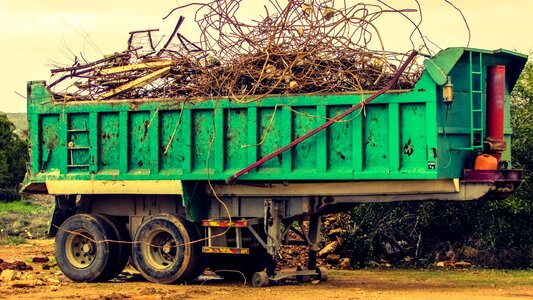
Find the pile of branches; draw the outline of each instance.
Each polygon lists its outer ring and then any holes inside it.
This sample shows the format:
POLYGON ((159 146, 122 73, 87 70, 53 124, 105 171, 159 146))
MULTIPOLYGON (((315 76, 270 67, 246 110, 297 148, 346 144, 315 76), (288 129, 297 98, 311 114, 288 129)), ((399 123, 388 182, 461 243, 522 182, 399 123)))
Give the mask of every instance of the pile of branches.
MULTIPOLYGON (((71 67, 53 69, 52 74, 58 78, 50 84, 57 100, 89 100, 151 98, 205 98, 228 97, 235 101, 246 101, 255 100, 265 95, 277 94, 359 92, 369 90, 377 90, 387 84, 397 68, 408 55, 386 51, 375 21, 385 14, 402 14, 414 27, 413 33, 417 32, 422 37, 417 24, 406 16, 415 9, 397 10, 381 1, 381 5, 360 3, 350 6, 337 7, 333 0, 288 0, 286 4, 281 5, 282 0, 269 0, 268 6, 264 6, 264 17, 246 22, 238 18, 243 0, 215 0, 204 4, 196 3, 178 7, 170 12, 164 19, 172 15, 177 10, 193 8, 196 12, 194 19, 199 28, 198 42, 192 42, 178 31, 185 18, 180 17, 174 30, 165 43, 154 41, 154 29, 131 32, 126 50, 93 62, 81 62, 77 60, 71 67)), ((414 61, 400 78, 394 89, 411 89, 422 73, 422 66, 414 61)))

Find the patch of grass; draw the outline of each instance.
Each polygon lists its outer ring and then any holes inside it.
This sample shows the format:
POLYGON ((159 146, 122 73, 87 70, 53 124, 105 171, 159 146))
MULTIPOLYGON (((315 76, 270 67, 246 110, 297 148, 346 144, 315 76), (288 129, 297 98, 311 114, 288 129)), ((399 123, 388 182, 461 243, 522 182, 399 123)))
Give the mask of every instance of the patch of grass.
POLYGON ((7 203, 3 202, 0 202, 0 236, 20 236, 26 238, 40 238, 46 236, 48 225, 52 212, 52 205, 50 199, 30 198, 22 200, 7 203))
POLYGON ((26 238, 18 236, 5 236, 7 237, 0 238, 0 245, 15 246, 16 246, 27 243, 26 242, 26 238))
POLYGON ((533 286, 533 270, 508 270, 486 269, 473 269, 457 269, 453 270, 437 269, 390 269, 386 270, 380 269, 370 269, 351 271, 347 271, 337 270, 332 272, 338 276, 349 276, 353 277, 355 273, 368 281, 385 279, 392 282, 423 282, 437 284, 451 285, 455 287, 466 287, 509 286, 518 285, 533 286))
POLYGON ((0 214, 16 213, 27 214, 37 214, 41 212, 42 212, 42 207, 36 206, 30 202, 26 200, 21 200, 23 201, 16 201, 7 203, 3 202, 0 202, 0 214))

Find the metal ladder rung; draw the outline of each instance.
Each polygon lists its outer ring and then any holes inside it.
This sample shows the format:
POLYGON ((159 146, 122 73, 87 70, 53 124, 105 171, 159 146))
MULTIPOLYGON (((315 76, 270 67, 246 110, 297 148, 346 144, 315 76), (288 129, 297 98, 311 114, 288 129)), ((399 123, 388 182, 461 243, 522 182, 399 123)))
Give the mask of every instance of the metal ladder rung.
POLYGON ((480 137, 482 139, 484 135, 484 129, 482 124, 478 124, 484 119, 483 96, 483 85, 482 81, 483 77, 483 58, 482 53, 470 51, 469 56, 469 74, 470 80, 469 84, 470 90, 470 118, 471 116, 470 124, 470 148, 473 150, 483 147, 483 143, 479 141, 480 137), (479 89, 474 89, 475 81, 479 81, 479 89))
POLYGON ((257 220, 235 219, 237 220, 223 219, 208 219, 202 221, 202 226, 205 228, 207 237, 207 245, 202 247, 202 252, 205 253, 236 254, 242 254, 246 255, 250 253, 249 248, 242 247, 243 244, 242 231, 243 228, 248 228, 251 230, 249 226, 258 221, 257 220), (224 242, 223 245, 212 245, 217 242, 212 239, 218 235, 213 233, 213 231, 218 229, 223 231, 225 227, 227 231, 229 228, 233 228, 235 231, 235 246, 228 247, 226 244, 228 241, 224 242))

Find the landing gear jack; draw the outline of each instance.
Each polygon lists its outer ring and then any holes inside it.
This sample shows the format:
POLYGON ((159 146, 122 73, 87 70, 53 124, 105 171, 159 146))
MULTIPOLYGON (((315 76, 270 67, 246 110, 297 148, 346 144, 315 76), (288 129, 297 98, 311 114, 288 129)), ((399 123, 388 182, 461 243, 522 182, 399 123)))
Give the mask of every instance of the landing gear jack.
POLYGON ((321 219, 319 215, 311 215, 309 219, 309 229, 307 233, 303 232, 297 232, 305 241, 309 248, 309 258, 307 268, 300 268, 291 272, 275 272, 276 261, 281 245, 282 240, 287 234, 289 229, 296 230, 290 226, 285 225, 285 231, 281 231, 281 222, 283 215, 281 210, 283 201, 275 200, 265 200, 265 227, 267 234, 266 250, 272 257, 272 263, 266 270, 254 273, 252 283, 254 287, 262 287, 270 285, 275 285, 289 281, 293 281, 302 282, 314 280, 327 281, 327 269, 323 267, 317 267, 317 254, 319 249, 318 245, 320 234, 321 219))
POLYGON ((252 279, 252 283, 254 287, 263 287, 271 285, 277 285, 289 281, 304 282, 308 281, 317 280, 323 282, 327 281, 328 277, 327 273, 327 269, 323 267, 318 267, 313 270, 304 270, 300 269, 292 272, 281 272, 273 276, 268 276, 267 271, 255 272, 252 279))

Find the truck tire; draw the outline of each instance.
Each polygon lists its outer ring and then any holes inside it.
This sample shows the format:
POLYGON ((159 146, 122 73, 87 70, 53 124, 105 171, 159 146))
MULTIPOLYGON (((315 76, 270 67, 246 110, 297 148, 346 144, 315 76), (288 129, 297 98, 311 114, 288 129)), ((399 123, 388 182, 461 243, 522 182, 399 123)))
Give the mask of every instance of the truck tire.
POLYGON ((117 218, 108 215, 98 214, 97 216, 103 219, 112 229, 117 237, 117 246, 118 250, 117 257, 113 270, 107 274, 103 275, 102 280, 107 280, 112 279, 118 276, 124 269, 128 263, 129 258, 131 254, 131 239, 128 230, 123 222, 120 222, 117 218))
POLYGON ((200 231, 198 226, 182 217, 183 224, 187 230, 189 234, 191 242, 194 242, 190 245, 193 247, 193 255, 191 258, 191 264, 192 268, 190 272, 186 275, 183 281, 191 281, 195 279, 199 276, 203 274, 207 266, 207 259, 205 255, 202 250, 203 241, 196 242, 193 241, 197 241, 202 238, 200 231))
POLYGON ((140 225, 135 235, 132 253, 133 259, 138 271, 148 280, 152 282, 165 284, 186 281, 192 279, 197 276, 202 265, 203 256, 201 248, 201 243, 193 242, 200 238, 199 232, 195 225, 180 216, 163 213, 149 218, 140 225))
POLYGON ((61 226, 56 236, 55 245, 56 260, 59 267, 66 277, 77 282, 88 282, 103 281, 109 279, 107 274, 113 271, 116 267, 116 261, 118 257, 118 244, 110 242, 117 239, 117 235, 113 229, 105 220, 98 216, 86 214, 78 214, 68 218, 61 226))

